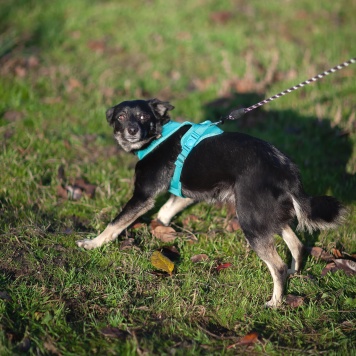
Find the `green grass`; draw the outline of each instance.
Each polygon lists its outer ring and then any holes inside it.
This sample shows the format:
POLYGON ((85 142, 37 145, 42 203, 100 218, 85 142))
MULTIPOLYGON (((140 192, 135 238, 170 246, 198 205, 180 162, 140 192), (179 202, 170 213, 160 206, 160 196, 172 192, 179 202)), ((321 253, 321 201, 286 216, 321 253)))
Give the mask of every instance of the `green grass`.
MULTIPOLYGON (((214 354, 218 355, 244 353, 278 355, 307 353, 350 354, 355 353, 356 331, 356 279, 341 272, 320 277, 326 263, 305 255, 302 275, 313 278, 296 277, 288 281, 286 293, 305 297, 305 304, 297 309, 285 306, 275 311, 262 308, 272 291, 272 280, 265 266, 246 246, 241 232, 231 233, 225 231, 227 208, 200 204, 186 210, 173 221, 177 229, 184 227, 176 244, 181 254, 173 277, 152 274, 151 253, 164 245, 152 237, 148 226, 126 231, 119 240, 98 250, 84 251, 76 247, 75 241, 86 236, 95 237, 131 196, 135 158, 117 149, 105 119, 105 109, 126 99, 157 97, 171 102, 176 108, 171 116, 195 121, 216 120, 238 105, 251 105, 356 55, 356 44, 354 40, 356 3, 345 0, 319 3, 307 1, 129 1, 6 1, 1 2, 0 23, 0 245, 0 355, 45 354, 61 355, 104 354, 214 354), (97 186, 95 199, 84 197, 80 201, 64 200, 57 196, 58 169, 62 164, 69 179, 84 177, 97 186), (262 341, 248 347, 226 348, 251 331, 257 331, 262 341), (120 239, 135 237, 135 248, 120 252, 120 239), (194 265, 189 257, 205 252, 211 260, 194 265), (102 332, 108 326, 122 331, 115 337, 104 336, 102 332), (231 267, 216 274, 216 261, 233 263, 231 267), (190 245, 185 238, 193 232, 200 240, 190 245), (192 213, 200 219, 185 221, 192 213)), ((351 212, 345 224, 335 230, 311 235, 299 234, 306 246, 336 247, 351 254, 356 251, 356 175, 355 67, 351 66, 318 82, 274 102, 234 123, 225 124, 224 129, 242 131, 268 140, 285 152, 299 165, 306 190, 312 194, 332 194, 344 202, 351 212)), ((290 256, 281 238, 277 237, 278 251, 290 263, 290 256)), ((154 218, 156 209, 142 218, 147 223, 154 218)), ((168 197, 158 198, 158 206, 168 197)))

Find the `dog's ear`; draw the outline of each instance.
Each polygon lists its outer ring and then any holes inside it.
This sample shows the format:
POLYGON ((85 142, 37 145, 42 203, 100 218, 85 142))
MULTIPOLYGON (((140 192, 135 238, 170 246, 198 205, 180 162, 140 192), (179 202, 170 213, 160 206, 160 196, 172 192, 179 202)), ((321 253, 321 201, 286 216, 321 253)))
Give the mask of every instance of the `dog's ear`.
POLYGON ((108 122, 112 127, 113 123, 113 119, 114 107, 109 108, 106 112, 106 118, 108 122))
POLYGON ((148 103, 154 112, 159 116, 163 123, 169 121, 169 115, 166 113, 169 111, 174 109, 174 106, 167 102, 160 101, 159 99, 150 99, 152 100, 148 100, 148 103))

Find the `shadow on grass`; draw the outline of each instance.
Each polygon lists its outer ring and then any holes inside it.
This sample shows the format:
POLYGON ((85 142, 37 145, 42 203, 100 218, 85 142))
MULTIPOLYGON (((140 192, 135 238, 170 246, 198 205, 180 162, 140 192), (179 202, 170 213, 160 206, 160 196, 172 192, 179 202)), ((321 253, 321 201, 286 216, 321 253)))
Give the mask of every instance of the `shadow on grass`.
MULTIPOLYGON (((321 120, 312 116, 302 116, 295 110, 265 111, 261 107, 247 114, 237 121, 227 122, 221 128, 226 131, 240 131, 270 142, 292 159, 299 167, 304 187, 307 193, 311 195, 332 195, 347 204, 356 200, 356 176, 348 173, 346 167, 353 150, 352 143, 346 132, 336 125, 331 126, 332 121, 325 118, 321 120)), ((260 95, 253 93, 235 94, 228 98, 218 98, 202 107, 205 113, 204 117, 209 120, 215 121, 220 117, 226 116, 230 111, 239 107, 247 107, 256 103, 263 99, 260 95)))

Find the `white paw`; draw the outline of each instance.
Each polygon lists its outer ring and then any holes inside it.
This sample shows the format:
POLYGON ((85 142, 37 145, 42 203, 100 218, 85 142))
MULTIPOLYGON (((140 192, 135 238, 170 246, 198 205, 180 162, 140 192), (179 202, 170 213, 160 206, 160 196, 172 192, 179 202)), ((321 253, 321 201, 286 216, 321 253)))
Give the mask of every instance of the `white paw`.
POLYGON ((82 239, 84 240, 80 240, 76 241, 77 246, 80 247, 85 248, 83 249, 89 250, 93 249, 97 247, 95 242, 93 240, 87 239, 82 239))
POLYGON ((265 307, 268 308, 274 309, 279 307, 282 303, 281 301, 276 301, 275 299, 271 299, 271 300, 265 303, 265 307))

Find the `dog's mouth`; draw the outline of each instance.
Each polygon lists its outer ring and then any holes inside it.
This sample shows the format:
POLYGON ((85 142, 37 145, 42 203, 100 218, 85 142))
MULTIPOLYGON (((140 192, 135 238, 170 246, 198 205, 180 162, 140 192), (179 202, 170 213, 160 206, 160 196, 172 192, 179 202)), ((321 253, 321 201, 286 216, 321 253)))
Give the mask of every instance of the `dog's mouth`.
POLYGON ((142 140, 141 136, 140 135, 134 136, 126 136, 125 134, 125 140, 131 143, 136 143, 142 140))
POLYGON ((132 133, 131 133, 127 130, 124 131, 123 136, 125 140, 131 143, 136 143, 140 141, 145 140, 145 136, 146 136, 144 131, 140 129, 136 131, 138 132, 132 133))

